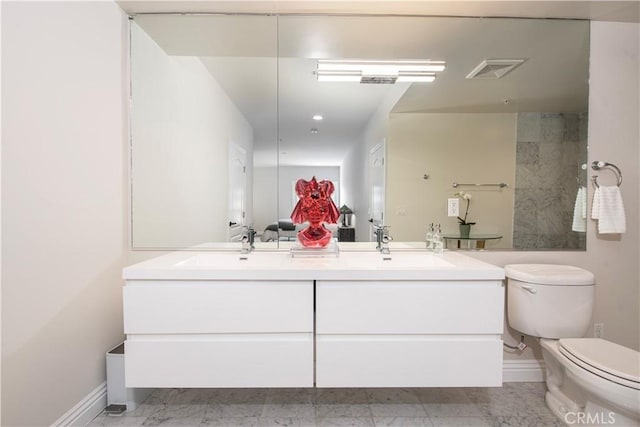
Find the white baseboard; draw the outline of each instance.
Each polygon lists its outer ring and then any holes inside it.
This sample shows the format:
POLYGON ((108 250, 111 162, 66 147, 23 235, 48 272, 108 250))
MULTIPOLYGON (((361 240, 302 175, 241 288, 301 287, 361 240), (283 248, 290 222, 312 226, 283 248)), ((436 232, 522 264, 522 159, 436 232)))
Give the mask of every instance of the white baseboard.
POLYGON ((508 359, 503 361, 503 382, 545 382, 545 368, 544 361, 535 359, 521 360, 514 360, 508 359))
POLYGON ((72 408, 55 422, 51 425, 56 427, 79 426, 85 426, 101 413, 107 405, 107 384, 105 380, 104 382, 86 396, 72 408))

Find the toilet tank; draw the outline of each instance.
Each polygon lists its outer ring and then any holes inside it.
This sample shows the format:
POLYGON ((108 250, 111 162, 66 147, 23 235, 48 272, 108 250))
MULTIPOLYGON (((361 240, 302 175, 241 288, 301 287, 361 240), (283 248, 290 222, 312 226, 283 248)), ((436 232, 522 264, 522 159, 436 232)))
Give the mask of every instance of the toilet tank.
POLYGON ((576 338, 583 337, 589 327, 593 310, 595 286, 595 277, 591 272, 574 266, 545 264, 512 264, 504 267, 508 283, 507 288, 507 301, 508 323, 513 329, 530 336, 554 339, 563 338, 576 338))

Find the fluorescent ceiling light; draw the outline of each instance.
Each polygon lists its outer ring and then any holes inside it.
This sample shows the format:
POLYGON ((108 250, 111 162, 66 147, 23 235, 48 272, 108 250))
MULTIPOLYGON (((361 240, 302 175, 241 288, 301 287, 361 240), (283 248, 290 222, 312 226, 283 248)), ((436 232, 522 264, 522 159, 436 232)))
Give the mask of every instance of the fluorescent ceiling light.
POLYGON ((398 75, 397 82, 433 82, 435 79, 435 73, 402 73, 402 72, 398 75))
POLYGON ((432 82, 435 78, 435 73, 443 71, 446 65, 444 61, 412 60, 388 61, 382 60, 378 61, 362 60, 318 60, 316 73, 318 81, 374 83, 381 84, 392 84, 396 82, 432 82))
POLYGON ((360 72, 344 72, 326 71, 322 71, 318 70, 317 73, 317 80, 327 82, 360 82, 362 76, 360 72))
POLYGON ((323 120, 323 116, 321 115, 314 115, 313 118, 313 120, 319 121, 323 120))
POLYGON ((318 70, 329 71, 358 71, 367 70, 371 72, 410 71, 436 72, 440 72, 444 70, 446 66, 445 61, 417 60, 400 60, 396 61, 386 60, 318 60, 318 70))

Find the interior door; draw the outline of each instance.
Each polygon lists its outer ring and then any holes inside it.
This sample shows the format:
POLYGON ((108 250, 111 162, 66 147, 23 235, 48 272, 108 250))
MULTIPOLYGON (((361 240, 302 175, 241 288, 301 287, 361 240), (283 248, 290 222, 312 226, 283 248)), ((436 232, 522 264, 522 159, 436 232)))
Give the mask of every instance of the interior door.
POLYGON ((246 161, 247 155, 245 150, 230 140, 229 145, 229 192, 228 235, 228 241, 234 242, 241 241, 242 231, 245 224, 246 212, 246 198, 247 180, 246 161))
POLYGON ((384 205, 385 183, 385 139, 370 150, 369 159, 369 175, 370 187, 369 212, 370 216, 369 220, 370 224, 369 241, 374 241, 374 226, 381 226, 384 221, 384 205))

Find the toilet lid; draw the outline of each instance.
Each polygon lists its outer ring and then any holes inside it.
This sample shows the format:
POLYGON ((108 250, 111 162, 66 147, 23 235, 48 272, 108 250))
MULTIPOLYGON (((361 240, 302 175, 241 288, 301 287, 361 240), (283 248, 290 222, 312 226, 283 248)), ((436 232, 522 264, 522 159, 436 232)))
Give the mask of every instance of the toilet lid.
POLYGON ((598 338, 578 338, 576 339, 563 339, 559 340, 560 350, 563 354, 579 365, 595 374, 617 383, 640 390, 640 353, 636 351, 614 343, 598 338))
POLYGON ((583 286, 595 284, 595 276, 590 272, 578 267, 566 265, 544 264, 509 264, 504 267, 506 276, 509 278, 534 284, 547 285, 556 285, 567 286, 574 285, 583 286))

